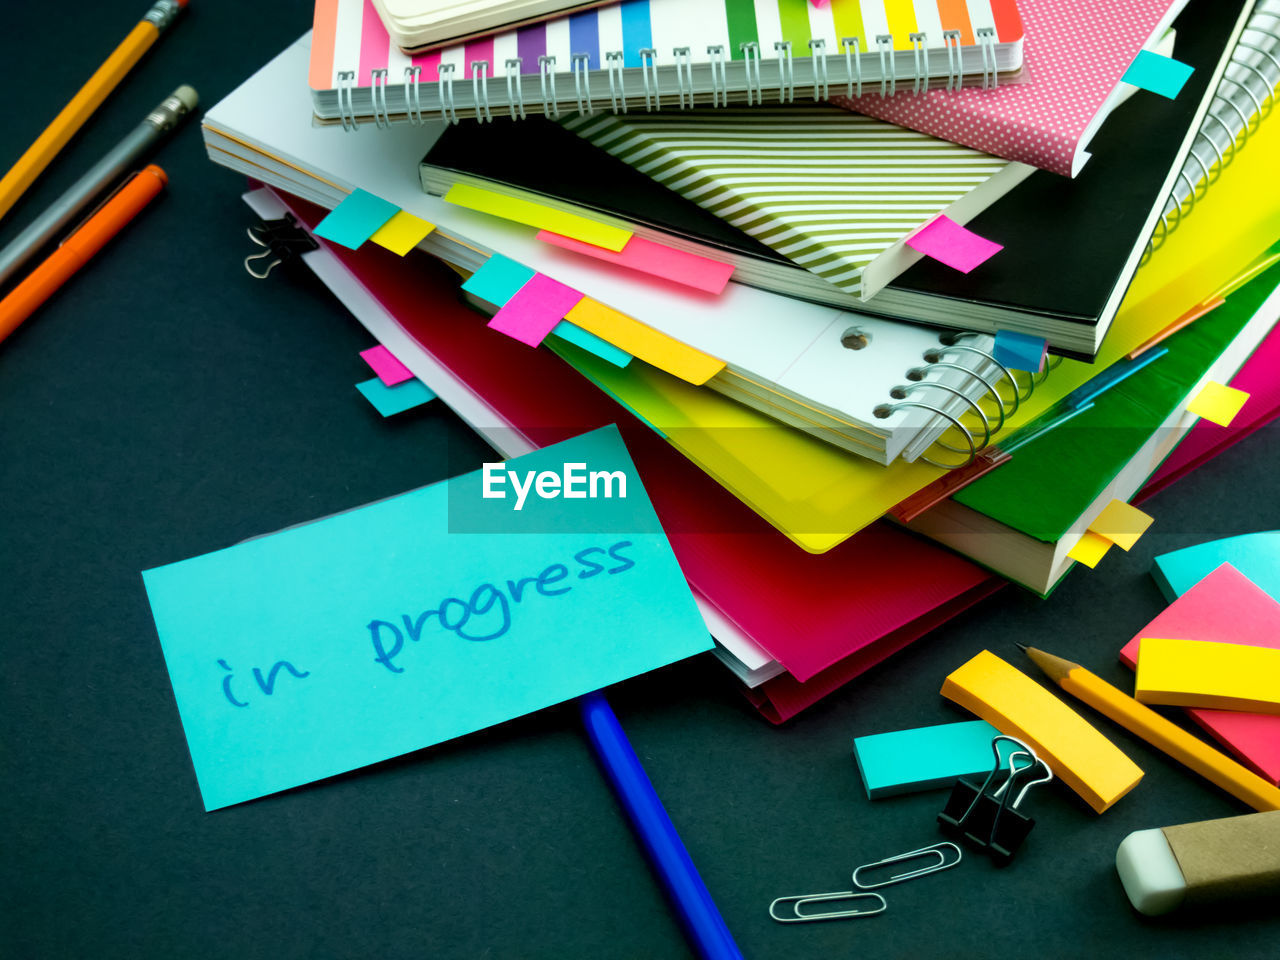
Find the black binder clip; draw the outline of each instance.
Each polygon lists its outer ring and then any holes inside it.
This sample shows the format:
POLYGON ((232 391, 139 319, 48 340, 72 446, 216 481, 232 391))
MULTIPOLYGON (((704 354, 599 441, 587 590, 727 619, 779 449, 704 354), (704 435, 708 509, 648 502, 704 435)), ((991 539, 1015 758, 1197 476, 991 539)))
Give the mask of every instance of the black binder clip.
POLYGON ((248 237, 263 250, 245 257, 244 265, 247 272, 256 279, 266 279, 273 269, 282 264, 287 263, 304 253, 318 249, 318 243, 304 231, 292 214, 287 213, 282 218, 264 221, 247 229, 248 237), (272 258, 260 272, 255 267, 256 261, 272 258))
POLYGON ((986 852, 997 866, 1007 866, 1036 823, 1018 810, 1030 787, 1053 780, 1052 772, 1030 747, 1013 737, 1001 734, 991 740, 996 759, 993 769, 980 786, 965 778, 959 779, 937 820, 944 834, 973 848, 986 852), (1007 757, 1008 777, 993 790, 996 779, 1004 769, 1006 761, 1001 757, 999 745, 1002 740, 1017 746, 1007 757))

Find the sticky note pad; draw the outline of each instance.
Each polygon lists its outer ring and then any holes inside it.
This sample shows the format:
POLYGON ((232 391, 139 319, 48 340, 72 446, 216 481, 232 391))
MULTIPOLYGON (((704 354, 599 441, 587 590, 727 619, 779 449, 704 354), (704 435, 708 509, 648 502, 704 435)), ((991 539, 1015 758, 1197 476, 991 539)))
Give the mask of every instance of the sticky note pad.
POLYGON ((1160 555, 1155 558, 1152 574, 1167 601, 1172 601, 1183 594, 1224 563, 1228 563, 1273 598, 1280 598, 1280 531, 1264 531, 1210 541, 1160 555))
POLYGON ((632 359, 631 355, 600 338, 582 329, 567 321, 561 321, 551 330, 551 334, 595 355, 620 368, 625 368, 632 359))
POLYGON ((631 231, 598 222, 582 216, 524 199, 512 197, 472 185, 458 183, 449 188, 443 199, 447 202, 505 219, 552 232, 613 251, 620 251, 632 236, 631 231))
POLYGON ((960 777, 988 773, 996 763, 992 742, 999 732, 983 719, 923 727, 858 737, 854 741, 854 755, 869 798, 874 799, 950 786, 960 777))
POLYGON ((357 388, 383 417, 391 416, 426 403, 434 399, 436 395, 420 380, 412 379, 393 386, 388 386, 376 377, 369 380, 356 384, 357 388))
POLYGON ((1194 68, 1184 63, 1148 50, 1140 50, 1122 77, 1123 81, 1148 91, 1153 92, 1170 99, 1175 99, 1185 83, 1194 72, 1194 68))
POLYGON ((1228 427, 1250 397, 1249 393, 1215 382, 1209 382, 1188 405, 1187 410, 1220 426, 1228 427))
POLYGON ((939 215, 935 219, 906 238, 904 242, 907 246, 966 274, 998 252, 1004 246, 981 237, 943 215, 939 215))
POLYGON ((537 235, 539 240, 594 258, 711 293, 722 293, 733 273, 734 266, 636 236, 632 236, 621 250, 617 252, 544 230, 537 235))
POLYGON ((400 256, 404 256, 435 229, 434 225, 403 210, 400 210, 373 233, 369 239, 400 256))
POLYGON ((565 315, 567 320, 638 358, 666 372, 696 385, 702 385, 725 368, 725 362, 700 351, 588 297, 584 298, 565 315))
MULTIPOLYGON (((507 462, 479 471, 142 574, 205 807, 220 808, 398 756, 546 707, 712 648, 712 642, 617 429, 609 426, 507 462), (540 497, 534 488, 517 512, 509 471, 519 478, 557 476, 579 491, 592 471, 610 475, 611 497, 540 497), (485 498, 486 483, 506 496, 485 498)), ((414 762, 433 763, 429 753, 414 762)))
POLYGON ((1145 637, 1140 639, 1134 697, 1145 703, 1241 711, 1280 715, 1280 650, 1244 644, 1182 639, 1145 637))
POLYGON ((995 333, 993 356, 1000 363, 1013 369, 1043 373, 1047 352, 1047 339, 1012 331, 1000 330, 995 333))
POLYGON ((1082 537, 1067 553, 1067 557, 1094 569, 1112 545, 1112 541, 1092 531, 1086 530, 1082 537))
POLYGON ((1113 499, 1089 525, 1088 530, 1100 536, 1126 551, 1130 549, 1153 522, 1153 518, 1142 511, 1118 499, 1113 499))
POLYGON ((572 307, 583 298, 581 293, 542 274, 536 274, 515 293, 489 322, 488 327, 536 348, 572 307))
POLYGON ((1067 704, 1038 683, 992 653, 984 650, 948 676, 940 693, 980 717, 1001 732, 1027 742, 1050 767, 1054 775, 1082 797, 1095 812, 1102 813, 1137 785, 1143 774, 1140 768, 1067 704))
POLYGON ((351 249, 357 249, 381 227, 394 217, 399 208, 393 204, 358 188, 350 194, 333 210, 319 222, 314 231, 317 235, 351 249))
MULTIPOLYGON (((1137 665, 1141 638, 1171 636, 1206 641, 1243 643, 1280 651, 1280 602, 1229 563, 1223 563, 1187 588, 1169 606, 1136 634, 1120 651, 1120 660, 1132 669, 1137 665)), ((1187 714, 1246 766, 1274 784, 1280 785, 1280 717, 1261 713, 1208 709, 1190 709, 1187 714)))
POLYGON ((494 253, 462 285, 463 290, 499 307, 504 306, 515 294, 521 288, 535 276, 535 271, 521 264, 500 255, 494 253))
POLYGON ((383 345, 379 345, 360 352, 360 355, 384 384, 390 388, 413 378, 414 374, 402 363, 383 345))

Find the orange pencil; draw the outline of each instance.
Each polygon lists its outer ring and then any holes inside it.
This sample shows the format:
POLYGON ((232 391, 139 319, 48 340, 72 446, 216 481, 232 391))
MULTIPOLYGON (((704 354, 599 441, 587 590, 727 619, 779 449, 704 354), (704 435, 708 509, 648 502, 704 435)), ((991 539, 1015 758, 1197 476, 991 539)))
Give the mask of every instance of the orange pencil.
POLYGON ((0 218, 2 218, 127 74, 189 0, 158 0, 153 6, 0 181, 0 218))
POLYGON ((42 263, 0 302, 0 342, 4 339, 54 293, 145 207, 163 188, 167 181, 165 172, 157 165, 148 165, 131 179, 42 263))

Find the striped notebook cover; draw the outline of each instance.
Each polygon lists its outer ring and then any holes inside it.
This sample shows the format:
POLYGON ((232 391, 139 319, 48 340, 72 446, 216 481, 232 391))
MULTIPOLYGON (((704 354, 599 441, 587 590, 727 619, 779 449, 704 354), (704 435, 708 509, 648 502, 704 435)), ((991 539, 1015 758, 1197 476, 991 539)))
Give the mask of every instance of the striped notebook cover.
POLYGON ((1030 173, 1032 168, 871 118, 849 114, 831 106, 798 106, 741 110, 700 110, 693 114, 603 114, 564 121, 567 128, 845 291, 868 299, 920 256, 901 244, 904 237, 943 211, 959 222, 967 221, 1030 173))
MULTIPOLYGON (((389 95, 404 82, 406 68, 419 67, 422 85, 440 83, 442 67, 453 66, 453 79, 470 92, 474 63, 485 61, 490 80, 540 73, 539 57, 555 57, 555 72, 569 74, 573 56, 586 56, 588 70, 605 72, 611 54, 619 54, 621 68, 642 68, 642 51, 653 51, 652 64, 670 68, 676 48, 687 48, 695 82, 702 84, 715 70, 703 70, 718 59, 707 48, 720 47, 730 64, 750 56, 742 45, 756 44, 764 64, 762 86, 780 82, 774 44, 789 42, 797 63, 809 63, 810 41, 823 41, 830 80, 844 88, 845 38, 856 38, 869 75, 878 70, 882 58, 876 38, 892 38, 892 49, 918 58, 912 34, 923 35, 929 76, 948 78, 949 49, 943 31, 957 32, 952 49, 971 56, 979 55, 984 31, 1001 50, 1012 44, 1017 51, 1009 70, 1020 66, 1023 30, 1017 0, 833 0, 819 9, 806 0, 626 0, 412 56, 394 46, 371 0, 316 0, 309 81, 315 93, 340 90, 349 72, 356 91, 373 86, 375 72, 386 70, 389 95), (507 61, 519 58, 518 68, 509 70, 507 61)), ((814 72, 796 67, 794 82, 802 86, 815 80, 814 72)), ((560 87, 573 103, 573 80, 562 77, 560 87)), ((640 91, 635 79, 626 90, 631 97, 640 91)), ((899 67, 899 81, 909 81, 910 71, 899 67)), ((532 111, 541 107, 526 96, 524 105, 532 111)), ((608 104, 608 82, 601 82, 608 104)))

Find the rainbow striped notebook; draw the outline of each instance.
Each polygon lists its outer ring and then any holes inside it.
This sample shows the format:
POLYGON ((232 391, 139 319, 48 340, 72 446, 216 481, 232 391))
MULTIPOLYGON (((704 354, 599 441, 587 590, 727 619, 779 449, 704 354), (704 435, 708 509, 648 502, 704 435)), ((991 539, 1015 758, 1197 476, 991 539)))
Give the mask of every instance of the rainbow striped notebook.
POLYGON ((541 114, 686 108, 696 105, 754 104, 839 95, 888 94, 967 85, 996 86, 1022 67, 1023 26, 1015 0, 834 0, 819 9, 806 0, 627 0, 418 55, 408 56, 393 44, 371 0, 316 0, 310 78, 316 118, 351 128, 364 121, 384 126, 393 122, 541 114))

